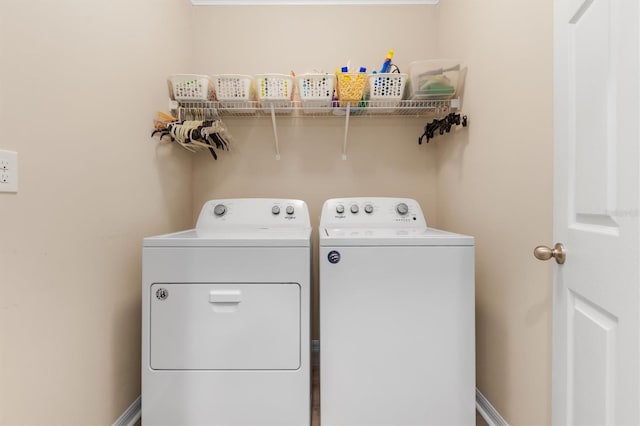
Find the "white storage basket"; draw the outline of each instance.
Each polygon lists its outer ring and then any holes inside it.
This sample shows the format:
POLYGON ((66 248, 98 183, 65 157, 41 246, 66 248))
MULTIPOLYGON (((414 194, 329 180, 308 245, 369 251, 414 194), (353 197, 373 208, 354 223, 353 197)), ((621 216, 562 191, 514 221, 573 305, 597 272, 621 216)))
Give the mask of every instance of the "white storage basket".
POLYGON ((205 101, 215 99, 215 91, 211 79, 205 75, 181 74, 169 76, 172 92, 172 99, 180 101, 196 101, 201 100, 205 101))
POLYGON ((369 77, 369 101, 368 106, 373 108, 371 112, 375 111, 384 112, 391 112, 397 108, 404 95, 408 74, 392 73, 381 73, 379 74, 371 74, 369 77))
POLYGON ((332 107, 332 98, 334 91, 335 76, 330 74, 316 74, 308 73, 297 77, 298 92, 302 103, 303 112, 307 113, 320 112, 326 111, 332 107))
POLYGON ((230 74, 226 74, 222 75, 213 75, 213 81, 218 101, 253 101, 255 96, 252 84, 252 77, 248 75, 230 74))
POLYGON ((262 105, 277 104, 281 105, 288 103, 292 100, 294 92, 294 82, 293 77, 283 74, 260 74, 255 77, 258 99, 262 105))
POLYGON ((215 89, 217 98, 220 103, 221 108, 233 110, 234 113, 241 114, 250 114, 255 113, 255 90, 252 76, 237 74, 222 74, 213 76, 213 82, 215 89))

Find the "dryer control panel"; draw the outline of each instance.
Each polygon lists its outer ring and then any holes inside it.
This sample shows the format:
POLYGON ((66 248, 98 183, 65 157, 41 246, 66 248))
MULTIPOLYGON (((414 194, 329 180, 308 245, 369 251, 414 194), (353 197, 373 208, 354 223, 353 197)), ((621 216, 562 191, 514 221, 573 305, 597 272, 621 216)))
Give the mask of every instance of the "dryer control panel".
POLYGON ((311 228, 308 209, 304 201, 292 199, 253 199, 217 199, 206 202, 201 211, 195 229, 204 231, 230 227, 267 228, 285 227, 290 228, 311 228))
POLYGON ((373 197, 369 198, 361 197, 339 198, 327 200, 324 204, 320 224, 321 228, 365 227, 370 228, 426 228, 426 221, 417 200, 403 198, 373 197))

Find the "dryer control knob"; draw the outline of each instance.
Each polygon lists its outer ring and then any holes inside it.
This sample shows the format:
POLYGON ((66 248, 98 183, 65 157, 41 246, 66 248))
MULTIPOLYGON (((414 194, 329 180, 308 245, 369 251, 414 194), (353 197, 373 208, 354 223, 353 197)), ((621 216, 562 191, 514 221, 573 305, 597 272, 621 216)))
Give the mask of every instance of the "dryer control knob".
POLYGON ((289 215, 293 215, 295 210, 293 206, 290 205, 286 207, 286 213, 289 215))
POLYGON ((397 213, 403 216, 407 214, 409 209, 408 208, 407 204, 403 203, 399 203, 396 207, 396 209, 397 213))
POLYGON ((370 204, 366 204, 364 208, 365 213, 370 214, 373 212, 373 206, 370 204))
POLYGON ((355 214, 359 212, 359 208, 357 204, 353 204, 352 206, 351 204, 350 211, 354 214, 355 214))
POLYGON ((280 213, 280 207, 276 205, 275 204, 272 208, 272 214, 277 215, 280 213))
POLYGON ((226 212, 226 206, 222 204, 219 204, 214 207, 214 214, 217 216, 221 216, 225 214, 226 212))
POLYGON ((344 206, 341 204, 340 204, 336 206, 336 213, 341 214, 345 213, 344 212, 344 206))

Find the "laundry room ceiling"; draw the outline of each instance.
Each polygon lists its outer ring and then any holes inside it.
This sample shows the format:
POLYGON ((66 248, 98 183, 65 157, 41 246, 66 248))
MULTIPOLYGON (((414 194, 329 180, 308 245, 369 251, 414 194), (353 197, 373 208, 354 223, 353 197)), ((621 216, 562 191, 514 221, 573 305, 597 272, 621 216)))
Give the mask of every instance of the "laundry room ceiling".
POLYGON ((191 0, 192 4, 198 6, 202 6, 207 5, 211 6, 218 5, 361 5, 399 5, 422 4, 437 4, 441 0, 191 0))

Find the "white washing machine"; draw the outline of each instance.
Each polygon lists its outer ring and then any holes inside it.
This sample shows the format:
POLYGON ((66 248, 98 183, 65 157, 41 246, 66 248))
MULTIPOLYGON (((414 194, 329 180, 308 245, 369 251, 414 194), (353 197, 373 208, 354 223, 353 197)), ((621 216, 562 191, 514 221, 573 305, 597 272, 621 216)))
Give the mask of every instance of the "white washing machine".
POLYGON ((320 349, 321 417, 323 426, 424 425, 475 425, 475 332, 474 303, 474 238, 429 228, 416 200, 388 198, 344 198, 325 201, 320 224, 320 349))
POLYGON ((227 199, 209 201, 203 207, 195 229, 144 239, 142 290, 142 418, 143 424, 200 425, 310 425, 310 286, 311 230, 307 205, 299 200, 273 199, 227 199))

